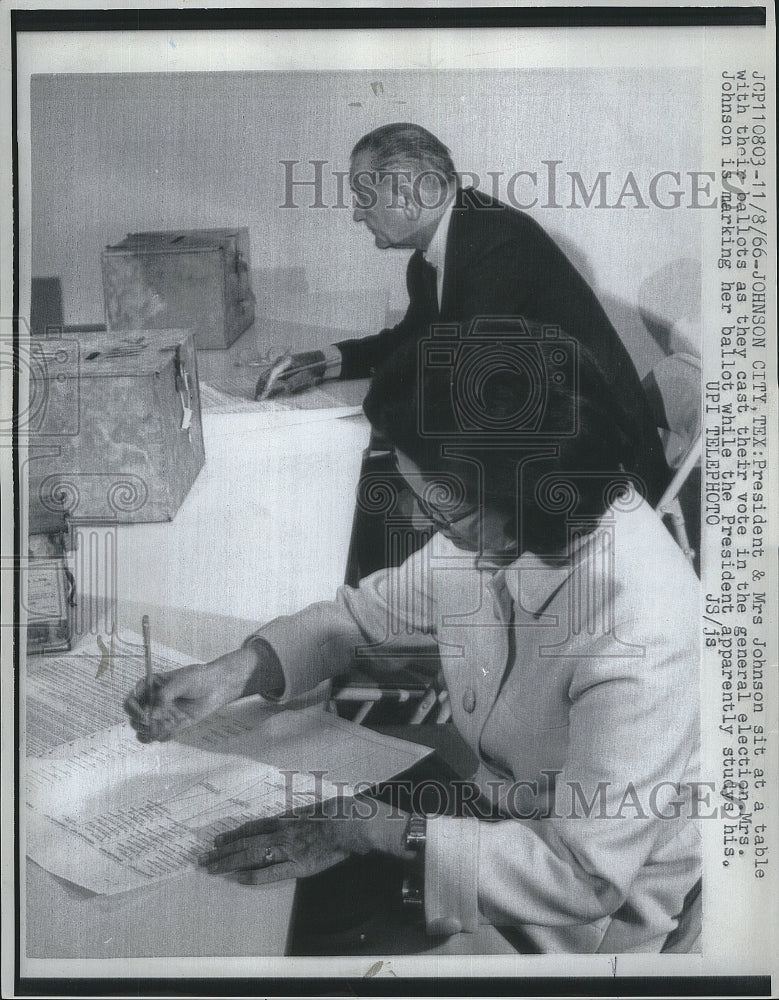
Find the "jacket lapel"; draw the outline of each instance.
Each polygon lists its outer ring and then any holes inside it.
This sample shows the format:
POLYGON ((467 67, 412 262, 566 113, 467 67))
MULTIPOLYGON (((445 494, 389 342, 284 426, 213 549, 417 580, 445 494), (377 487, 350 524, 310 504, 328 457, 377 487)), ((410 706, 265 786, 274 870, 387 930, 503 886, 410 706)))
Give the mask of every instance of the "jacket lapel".
POLYGON ((455 206, 452 212, 446 246, 443 283, 441 301, 441 319, 448 322, 456 320, 458 315, 457 291, 461 266, 460 256, 463 243, 463 233, 467 226, 467 214, 472 204, 472 189, 459 189, 455 198, 455 206))

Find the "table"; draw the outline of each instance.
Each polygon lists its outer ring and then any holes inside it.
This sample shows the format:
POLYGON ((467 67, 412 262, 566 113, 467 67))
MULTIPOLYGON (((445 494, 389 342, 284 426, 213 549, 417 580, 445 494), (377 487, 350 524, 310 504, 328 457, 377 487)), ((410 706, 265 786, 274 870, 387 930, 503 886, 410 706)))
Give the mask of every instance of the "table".
MULTIPOLYGON (((78 642, 96 644, 115 614, 117 629, 138 632, 141 614, 149 613, 159 642, 205 660, 237 646, 252 628, 276 615, 293 612, 316 600, 331 598, 344 577, 361 456, 369 437, 365 418, 335 419, 325 413, 283 416, 259 411, 255 413, 203 415, 207 462, 172 523, 113 527, 81 525, 80 558, 95 558, 95 565, 81 568, 78 642), (106 612, 106 596, 113 610, 106 612)), ((170 956, 276 956, 284 954, 293 903, 293 882, 247 888, 196 871, 142 891, 109 897, 91 895, 28 862, 21 911, 27 915, 27 959, 99 958, 113 960, 170 956)), ((27 961, 26 975, 47 974, 34 969, 27 961)))
MULTIPOLYGON (((95 644, 115 620, 118 629, 138 633, 141 614, 149 613, 159 642, 206 660, 235 647, 260 622, 332 596, 345 574, 357 479, 370 432, 364 417, 335 418, 322 411, 271 413, 260 409, 251 413, 203 415, 206 464, 172 523, 128 525, 117 528, 81 526, 80 553, 98 561, 81 569, 78 642, 95 644), (115 572, 107 564, 113 551, 115 572)), ((27 915, 22 974, 130 976, 270 974, 261 959, 285 955, 296 889, 291 881, 252 888, 194 871, 150 888, 117 896, 97 896, 52 875, 28 861, 22 891, 22 913, 27 915), (235 959, 229 967, 210 961, 221 957, 235 959), (103 961, 84 967, 82 959, 103 961)), ((443 940, 419 938, 419 947, 428 954, 494 954, 514 951, 493 927, 484 926, 477 935, 459 935, 443 940)), ((213 357, 210 372, 227 362, 213 357)))
POLYGON ((28 859, 26 875, 26 956, 33 959, 97 959, 120 960, 153 957, 279 956, 285 954, 296 885, 291 880, 264 886, 244 886, 197 871, 134 892, 110 896, 100 896, 53 876, 28 859))
POLYGON ((95 644, 97 635, 109 633, 114 615, 118 629, 139 632, 141 615, 150 614, 154 634, 166 645, 208 660, 238 645, 257 624, 297 610, 317 600, 331 599, 344 578, 362 453, 370 433, 364 417, 333 419, 324 411, 270 413, 203 414, 206 463, 172 522, 115 526, 75 525, 78 545, 73 566, 80 598, 74 631, 95 644))

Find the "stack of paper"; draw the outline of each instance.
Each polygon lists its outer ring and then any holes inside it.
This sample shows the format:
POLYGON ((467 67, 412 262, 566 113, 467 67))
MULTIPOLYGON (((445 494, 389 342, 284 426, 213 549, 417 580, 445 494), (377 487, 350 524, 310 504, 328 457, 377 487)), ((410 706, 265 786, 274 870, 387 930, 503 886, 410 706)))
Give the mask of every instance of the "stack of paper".
POLYGON ((376 783, 410 767, 430 752, 427 748, 385 737, 340 719, 317 706, 300 711, 279 710, 254 697, 235 703, 167 743, 140 744, 125 721, 97 729, 98 724, 121 714, 121 701, 140 674, 136 653, 113 656, 114 664, 95 669, 95 657, 70 655, 37 663, 27 686, 26 700, 29 711, 27 730, 28 757, 25 771, 27 796, 26 843, 28 856, 47 870, 98 893, 118 893, 176 875, 194 865, 216 835, 253 819, 296 810, 350 791, 355 783, 376 783), (54 675, 60 679, 56 689, 75 691, 83 707, 69 727, 56 703, 54 675), (85 735, 46 750, 54 731, 70 736, 76 727, 85 735))

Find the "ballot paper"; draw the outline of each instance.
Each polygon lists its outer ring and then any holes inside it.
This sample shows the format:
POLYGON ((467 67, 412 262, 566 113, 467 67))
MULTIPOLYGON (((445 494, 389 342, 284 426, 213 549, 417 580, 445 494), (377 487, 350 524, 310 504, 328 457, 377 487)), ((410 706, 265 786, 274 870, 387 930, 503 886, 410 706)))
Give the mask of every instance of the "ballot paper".
POLYGON ((202 412, 209 414, 226 414, 251 412, 276 413, 304 418, 305 422, 336 417, 355 415, 362 412, 361 401, 367 391, 362 382, 349 384, 345 392, 341 387, 343 383, 338 384, 339 390, 336 394, 321 386, 293 395, 282 395, 263 401, 255 400, 253 395, 256 382, 256 369, 251 368, 248 380, 245 373, 221 379, 219 387, 200 380, 199 390, 202 412))
MULTIPOLYGON (((178 874, 193 866, 218 833, 235 828, 252 819, 303 810, 317 802, 352 794, 354 786, 382 781, 406 769, 431 752, 428 748, 386 737, 340 719, 318 706, 296 711, 277 708, 255 697, 237 702, 166 743, 141 744, 125 721, 71 740, 25 763, 27 855, 44 869, 97 893, 113 894, 138 888, 178 874)), ((67 665, 82 691, 89 690, 90 663, 85 659, 67 665)), ((98 700, 104 704, 80 720, 90 729, 103 711, 109 713, 106 684, 98 700)), ((38 684, 35 701, 46 700, 42 684, 38 684)))
POLYGON ((257 382, 261 374, 267 376, 273 365, 272 360, 257 362, 252 360, 254 353, 246 357, 230 352, 209 358, 201 364, 200 381, 200 400, 203 411, 211 410, 217 405, 239 405, 251 402, 253 408, 269 411, 280 410, 313 410, 360 406, 367 391, 368 380, 326 380, 303 391, 291 394, 280 393, 267 400, 255 400, 257 382))
MULTIPOLYGON (((34 656, 29 658, 24 695, 23 728, 26 756, 42 756, 81 737, 93 734, 123 721, 125 717, 122 705, 124 699, 134 685, 144 674, 145 665, 142 638, 134 633, 126 632, 120 638, 108 635, 85 638, 75 650, 58 655, 34 656)), ((155 669, 164 672, 192 661, 176 651, 169 650, 155 642, 154 653, 155 669)))

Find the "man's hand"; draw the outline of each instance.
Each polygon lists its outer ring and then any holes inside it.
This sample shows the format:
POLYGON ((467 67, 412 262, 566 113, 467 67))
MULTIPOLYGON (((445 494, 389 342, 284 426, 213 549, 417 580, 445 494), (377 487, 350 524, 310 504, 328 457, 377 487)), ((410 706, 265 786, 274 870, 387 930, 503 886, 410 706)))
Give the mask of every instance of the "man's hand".
POLYGON ((164 674, 153 674, 151 690, 145 678, 139 681, 124 701, 124 708, 140 742, 165 741, 178 731, 195 724, 231 702, 247 694, 261 693, 263 677, 268 677, 273 666, 272 653, 264 651, 261 645, 240 648, 208 663, 182 667, 164 674))
POLYGON ((407 815, 376 800, 363 800, 356 810, 354 800, 340 801, 337 815, 303 816, 255 820, 215 838, 213 849, 201 857, 200 862, 210 873, 228 875, 245 884, 257 884, 317 874, 344 860, 351 853, 364 854, 374 850, 409 860, 414 856, 402 847, 407 815))
POLYGON ((324 379, 327 368, 327 359, 323 351, 310 351, 287 355, 281 355, 272 362, 258 380, 255 391, 255 399, 262 400, 281 395, 295 394, 318 384, 324 379))

